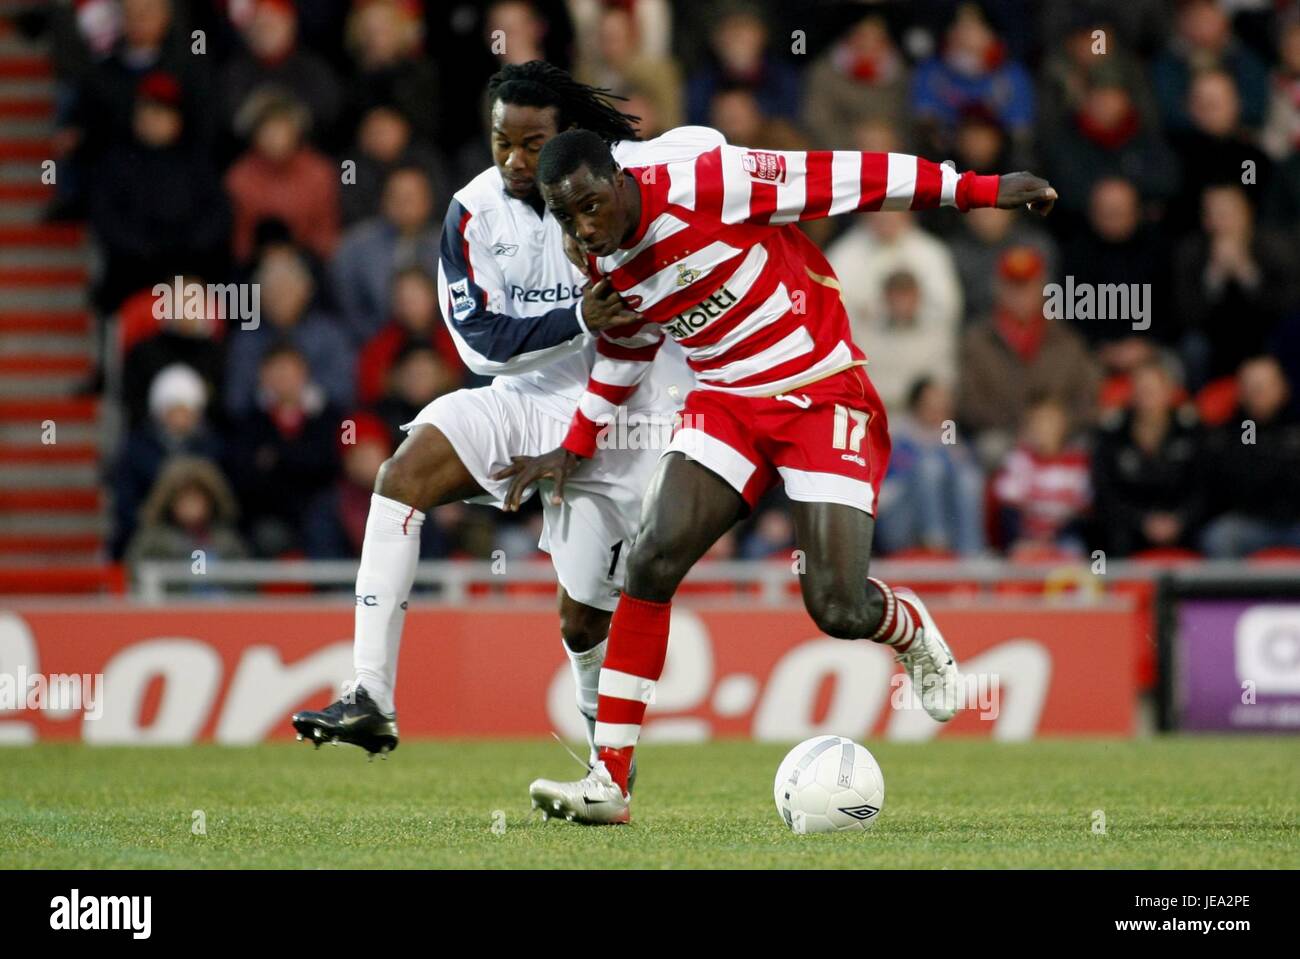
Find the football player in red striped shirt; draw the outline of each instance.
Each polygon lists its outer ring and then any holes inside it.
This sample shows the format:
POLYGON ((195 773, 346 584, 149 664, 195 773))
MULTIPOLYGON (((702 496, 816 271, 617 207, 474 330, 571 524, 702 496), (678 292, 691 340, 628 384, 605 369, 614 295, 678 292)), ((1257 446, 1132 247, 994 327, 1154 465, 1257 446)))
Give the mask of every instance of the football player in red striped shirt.
POLYGON ((868 576, 876 497, 891 451, 884 409, 864 370, 866 358, 853 342, 833 269, 795 223, 841 213, 943 206, 1051 209, 1057 194, 1045 180, 1028 173, 982 176, 904 154, 839 151, 777 152, 722 145, 689 159, 639 168, 619 169, 603 140, 585 131, 568 131, 548 142, 539 159, 538 182, 547 207, 586 259, 588 276, 610 284, 640 319, 602 332, 587 388, 561 448, 536 458, 519 458, 501 474, 514 477, 508 507, 539 479, 551 479, 558 499, 568 476, 603 445, 601 433, 640 384, 667 336, 680 344, 698 380, 648 491, 600 677, 596 737, 600 760, 580 782, 535 781, 531 798, 548 815, 590 823, 628 822, 627 773, 645 712, 665 663, 672 596, 692 565, 779 480, 791 500, 798 545, 807 559, 801 583, 806 609, 828 636, 889 644, 912 677, 928 714, 941 723, 956 713, 958 666, 934 621, 917 595, 868 576))

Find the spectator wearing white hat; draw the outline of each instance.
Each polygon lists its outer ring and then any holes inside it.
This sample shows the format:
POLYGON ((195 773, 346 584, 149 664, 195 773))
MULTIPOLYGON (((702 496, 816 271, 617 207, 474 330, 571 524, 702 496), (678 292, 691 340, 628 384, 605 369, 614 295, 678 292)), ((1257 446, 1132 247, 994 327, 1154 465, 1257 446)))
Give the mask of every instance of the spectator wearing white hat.
POLYGON ((148 419, 128 433, 116 459, 111 487, 115 493, 114 513, 115 521, 109 549, 115 559, 120 559, 135 529, 139 510, 168 460, 176 455, 195 455, 218 461, 221 451, 219 440, 210 428, 205 416, 208 402, 208 389, 202 377, 191 367, 178 363, 165 367, 152 379, 148 394, 148 419))

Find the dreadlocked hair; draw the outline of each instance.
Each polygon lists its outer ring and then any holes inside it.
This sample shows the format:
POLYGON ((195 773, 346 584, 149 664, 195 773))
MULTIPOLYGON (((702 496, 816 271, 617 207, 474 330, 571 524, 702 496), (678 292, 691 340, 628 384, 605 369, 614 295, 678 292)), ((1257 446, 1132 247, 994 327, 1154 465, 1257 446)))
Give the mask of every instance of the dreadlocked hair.
POLYGON ((500 102, 523 106, 557 108, 557 127, 561 131, 574 127, 594 132, 608 143, 639 138, 634 124, 640 120, 639 116, 625 114, 616 109, 611 101, 628 99, 610 91, 578 82, 566 71, 539 59, 520 64, 507 64, 490 78, 487 87, 489 103, 500 102))

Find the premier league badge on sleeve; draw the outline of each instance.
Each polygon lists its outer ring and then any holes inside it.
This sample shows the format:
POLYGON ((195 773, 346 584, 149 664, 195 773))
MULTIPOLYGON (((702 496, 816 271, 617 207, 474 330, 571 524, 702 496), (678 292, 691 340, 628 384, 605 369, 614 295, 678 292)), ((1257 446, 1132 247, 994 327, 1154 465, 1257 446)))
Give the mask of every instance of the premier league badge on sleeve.
POLYGON ((463 320, 472 314, 475 308, 475 300, 469 290, 469 278, 463 278, 450 284, 448 288, 452 298, 452 314, 454 319, 463 320))

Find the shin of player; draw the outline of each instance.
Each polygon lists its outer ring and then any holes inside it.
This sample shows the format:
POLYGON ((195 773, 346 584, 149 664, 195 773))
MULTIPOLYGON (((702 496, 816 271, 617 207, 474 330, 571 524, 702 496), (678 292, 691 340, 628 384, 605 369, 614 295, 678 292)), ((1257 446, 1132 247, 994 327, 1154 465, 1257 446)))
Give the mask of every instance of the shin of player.
POLYGON ((371 500, 356 583, 354 662, 356 685, 365 689, 383 713, 390 715, 395 711, 393 692, 403 623, 420 551, 420 533, 425 517, 420 510, 374 492, 371 500))
MULTIPOLYGON (((671 602, 646 601, 624 593, 613 616, 605 664, 600 674, 596 737, 598 755, 613 779, 626 793, 628 771, 648 704, 653 702, 656 685, 664 669, 670 628, 671 602)), ((874 630, 861 637, 894 648, 900 655, 910 648, 922 615, 911 597, 898 595, 888 584, 871 577, 866 586, 868 603, 879 611, 874 630)))

